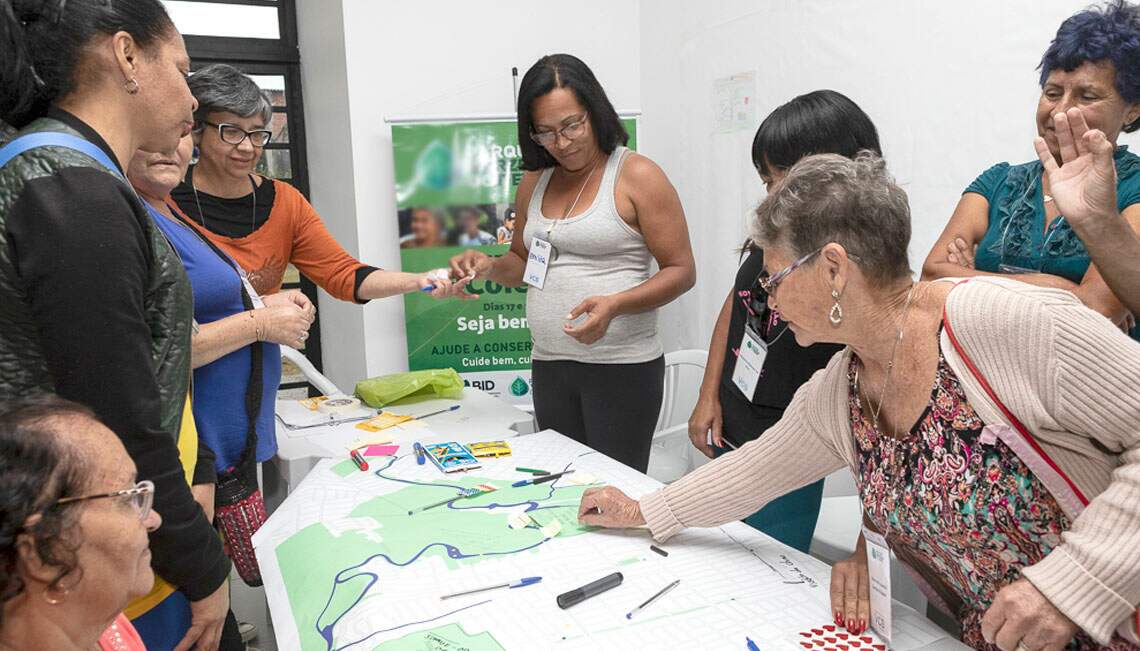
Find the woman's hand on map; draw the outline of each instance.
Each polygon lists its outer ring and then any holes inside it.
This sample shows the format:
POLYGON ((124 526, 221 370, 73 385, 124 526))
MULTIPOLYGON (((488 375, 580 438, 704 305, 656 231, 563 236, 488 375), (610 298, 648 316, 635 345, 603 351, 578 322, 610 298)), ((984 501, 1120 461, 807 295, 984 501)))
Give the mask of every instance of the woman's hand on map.
POLYGON ((639 503, 612 486, 589 489, 583 495, 580 503, 578 517, 581 524, 611 528, 630 528, 644 525, 646 522, 640 510, 639 503))
POLYGON ((858 538, 855 552, 848 558, 834 564, 831 575, 830 597, 836 625, 844 627, 852 634, 858 634, 865 630, 870 619, 869 579, 865 540, 862 534, 858 538))

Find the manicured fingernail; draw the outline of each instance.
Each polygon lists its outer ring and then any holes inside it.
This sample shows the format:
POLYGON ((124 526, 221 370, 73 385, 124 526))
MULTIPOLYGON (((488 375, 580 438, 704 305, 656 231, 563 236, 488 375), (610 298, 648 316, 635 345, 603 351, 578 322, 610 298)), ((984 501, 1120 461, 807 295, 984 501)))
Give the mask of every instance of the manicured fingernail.
POLYGON ((859 624, 859 632, 861 633, 865 631, 867 626, 865 620, 860 619, 859 624))
POLYGON ((853 619, 848 619, 846 623, 846 628, 847 628, 849 632, 854 632, 855 627, 855 623, 853 619))
POLYGON ((834 616, 836 625, 841 626, 843 625, 843 619, 841 611, 836 611, 834 616))

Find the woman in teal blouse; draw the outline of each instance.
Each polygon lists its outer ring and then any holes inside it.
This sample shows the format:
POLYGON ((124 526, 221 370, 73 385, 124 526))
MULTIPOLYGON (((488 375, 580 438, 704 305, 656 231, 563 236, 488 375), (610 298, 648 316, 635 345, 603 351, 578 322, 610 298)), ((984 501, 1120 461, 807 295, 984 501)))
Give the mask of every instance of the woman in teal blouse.
MULTIPOLYGON (((1132 327, 1136 322, 1095 269, 1086 247, 1054 205, 1040 161, 1016 165, 1001 163, 986 170, 966 189, 946 228, 924 264, 923 278, 1011 274, 1028 283, 1069 289, 1089 306, 1124 327, 1132 327)), ((1061 157, 1054 127, 1054 115, 1078 107, 1090 128, 1101 130, 1114 145, 1121 133, 1140 129, 1140 10, 1123 2, 1081 12, 1064 21, 1041 61, 1041 93, 1036 114, 1038 132, 1059 162, 1061 157)), ((1118 209, 1134 230, 1140 230, 1140 157, 1119 145, 1115 151, 1118 209)), ((1140 340, 1140 329, 1133 328, 1132 336, 1140 340)))

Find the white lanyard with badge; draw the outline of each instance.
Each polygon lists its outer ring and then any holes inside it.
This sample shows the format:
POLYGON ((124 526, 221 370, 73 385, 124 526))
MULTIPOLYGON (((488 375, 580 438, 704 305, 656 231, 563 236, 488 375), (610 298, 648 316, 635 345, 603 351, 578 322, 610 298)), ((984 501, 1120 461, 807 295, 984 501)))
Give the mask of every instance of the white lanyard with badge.
POLYGON ((545 238, 541 238, 537 235, 532 237, 528 254, 527 264, 524 270, 523 282, 542 291, 550 263, 559 256, 551 241, 553 232, 561 221, 566 220, 579 201, 598 164, 595 163, 579 189, 574 199, 566 209, 561 219, 557 220, 547 220, 551 222, 545 233, 545 238))

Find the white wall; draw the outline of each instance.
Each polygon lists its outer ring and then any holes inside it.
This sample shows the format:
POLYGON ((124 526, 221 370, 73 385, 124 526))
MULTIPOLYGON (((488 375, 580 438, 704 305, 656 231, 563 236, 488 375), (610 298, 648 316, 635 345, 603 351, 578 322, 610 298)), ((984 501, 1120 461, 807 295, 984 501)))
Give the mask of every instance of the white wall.
MULTIPOLYGON (((762 0, 656 0, 642 4, 641 57, 644 152, 660 163, 678 187, 689 220, 698 266, 698 286, 661 315, 667 348, 706 347, 719 308, 735 275, 736 258, 731 252, 746 236, 745 216, 764 194, 750 160, 750 147, 755 128, 772 109, 800 94, 825 87, 843 92, 859 104, 876 122, 890 168, 910 195, 914 229, 909 256, 916 272, 945 224, 962 190, 979 173, 998 161, 1024 162, 1033 159, 1034 115, 1039 90, 1035 68, 1062 19, 1088 5, 1087 0, 964 0, 948 3, 878 0, 874 2, 762 0), (713 79, 755 70, 758 95, 756 123, 747 132, 716 134, 712 110, 713 79)), ((1120 142, 1140 145, 1134 133, 1120 142)))
MULTIPOLYGON (((384 116, 513 112, 510 67, 518 67, 520 77, 541 55, 558 52, 573 52, 591 66, 618 109, 637 109, 640 105, 640 17, 638 0, 587 0, 570 3, 538 3, 525 0, 384 2, 369 0, 302 0, 298 4, 310 155, 314 204, 342 244, 366 263, 391 269, 399 269, 390 131, 384 116), (339 77, 342 73, 347 83, 347 116, 334 104, 346 101, 339 77), (316 173, 334 183, 323 189, 316 173), (343 43, 336 42, 343 25, 343 43), (351 143, 341 142, 350 133, 351 143)), ((321 295, 322 344, 327 372, 343 389, 350 389, 356 378, 407 369, 402 299, 392 298, 373 302, 362 310, 321 295)))
MULTIPOLYGON (((1021 162, 1033 159, 1034 111, 1038 92, 1036 64, 1062 19, 1086 6, 1086 0, 965 0, 954 3, 834 0, 795 2, 788 0, 589 0, 568 5, 517 0, 392 2, 367 0, 305 0, 298 5, 314 202, 338 240, 364 261, 391 269, 399 268, 389 129, 383 116, 504 112, 511 111, 511 65, 523 71, 542 54, 561 51, 577 54, 592 66, 618 108, 642 109, 639 148, 663 167, 679 190, 688 218, 699 270, 697 287, 661 313, 661 331, 667 350, 706 346, 715 317, 737 268, 733 250, 743 241, 749 212, 764 194, 750 161, 750 144, 755 128, 768 112, 796 95, 826 87, 846 93, 868 112, 878 127, 890 167, 910 195, 914 222, 910 261, 916 271, 947 220, 962 189, 981 171, 1000 160, 1021 162), (756 124, 744 132, 716 134, 712 110, 713 79, 754 70, 757 81, 756 124)), ((322 343, 329 375, 346 390, 357 378, 407 368, 402 300, 386 298, 362 309, 322 297, 322 343)), ((1121 142, 1139 144, 1134 133, 1121 142)))

